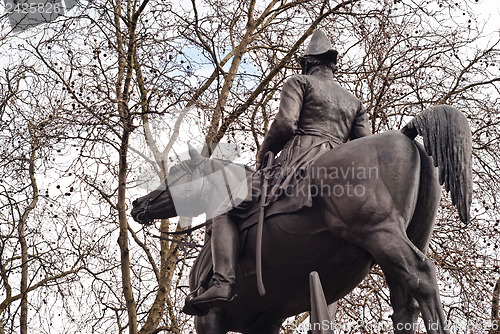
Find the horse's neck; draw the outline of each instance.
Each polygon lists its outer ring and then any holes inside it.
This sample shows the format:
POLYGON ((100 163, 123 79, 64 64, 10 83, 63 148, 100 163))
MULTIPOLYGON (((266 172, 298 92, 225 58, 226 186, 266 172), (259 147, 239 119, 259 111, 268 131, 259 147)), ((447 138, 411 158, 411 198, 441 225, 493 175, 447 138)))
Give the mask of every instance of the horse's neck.
POLYGON ((241 190, 246 183, 247 177, 251 175, 252 171, 243 165, 230 163, 225 165, 220 163, 214 167, 214 165, 204 169, 205 175, 205 182, 207 189, 207 199, 208 203, 207 214, 210 215, 222 205, 224 201, 228 200, 230 196, 235 196, 237 190, 241 190))

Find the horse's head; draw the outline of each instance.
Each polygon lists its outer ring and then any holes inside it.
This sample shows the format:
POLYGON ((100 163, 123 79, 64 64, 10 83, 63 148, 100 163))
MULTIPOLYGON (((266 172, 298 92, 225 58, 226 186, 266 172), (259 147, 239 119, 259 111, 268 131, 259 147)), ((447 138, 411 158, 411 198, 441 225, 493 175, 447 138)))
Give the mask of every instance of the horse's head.
POLYGON ((164 184, 148 194, 133 201, 133 206, 131 214, 135 221, 144 224, 150 224, 156 219, 164 219, 178 216, 183 216, 194 217, 204 212, 205 206, 202 197, 203 179, 200 166, 206 159, 192 148, 190 148, 189 152, 191 159, 183 161, 179 164, 172 167, 164 184))

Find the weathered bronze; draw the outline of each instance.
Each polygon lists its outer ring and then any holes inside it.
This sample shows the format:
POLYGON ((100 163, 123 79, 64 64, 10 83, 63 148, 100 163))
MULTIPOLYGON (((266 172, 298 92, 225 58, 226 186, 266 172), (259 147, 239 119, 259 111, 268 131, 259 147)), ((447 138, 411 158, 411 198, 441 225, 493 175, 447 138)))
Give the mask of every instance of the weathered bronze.
MULTIPOLYGON (((327 151, 310 165, 312 204, 294 212, 282 213, 276 212, 265 219, 262 244, 262 270, 267 295, 261 297, 257 290, 255 268, 256 220, 254 215, 240 224, 239 263, 235 269, 238 279, 234 288, 236 296, 232 301, 210 308, 206 315, 196 317, 196 327, 199 334, 235 331, 246 333, 278 333, 280 325, 285 318, 310 309, 308 282, 310 272, 317 271, 321 277, 327 303, 333 303, 347 294, 361 282, 375 263, 379 264, 385 274, 391 295, 395 333, 415 333, 418 316, 421 312, 428 334, 448 333, 432 262, 425 256, 440 199, 442 183, 449 190, 463 222, 468 223, 471 198, 471 136, 467 121, 461 112, 451 106, 438 106, 429 109, 417 116, 401 131, 392 131, 353 140, 327 151), (418 134, 423 136, 425 149, 412 139, 418 134)), ((167 189, 161 188, 134 201, 131 215, 138 221, 149 224, 150 220, 184 215, 195 216, 205 211, 215 210, 214 200, 224 201, 225 184, 205 182, 198 188, 195 176, 202 177, 223 168, 230 178, 232 168, 237 166, 224 161, 206 158, 191 150, 191 159, 172 169, 168 177, 172 180, 167 189), (172 197, 184 200, 183 211, 176 211, 172 197), (204 205, 188 206, 193 197, 201 198, 204 205)), ((211 243, 207 242, 194 265, 190 277, 191 295, 187 298, 185 310, 192 313, 205 311, 195 308, 191 301, 214 283, 208 279, 211 269, 211 243)))

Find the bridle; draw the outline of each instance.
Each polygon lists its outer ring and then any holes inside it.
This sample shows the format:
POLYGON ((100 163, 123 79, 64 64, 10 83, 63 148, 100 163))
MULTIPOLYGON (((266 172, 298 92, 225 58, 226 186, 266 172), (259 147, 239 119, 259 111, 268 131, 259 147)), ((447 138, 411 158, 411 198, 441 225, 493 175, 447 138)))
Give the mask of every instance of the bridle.
MULTIPOLYGON (((148 199, 144 210, 140 212, 137 216, 138 220, 144 225, 149 225, 153 224, 154 220, 149 217, 148 213, 151 209, 152 204, 161 196, 166 192, 169 191, 169 187, 174 186, 174 184, 188 174, 186 194, 187 199, 191 197, 191 189, 193 174, 200 164, 207 159, 203 159, 193 167, 190 163, 192 160, 183 161, 177 165, 182 169, 183 173, 175 173, 176 175, 170 178, 165 178, 164 183, 164 189, 154 196, 148 199)), ((200 193, 202 198, 206 192, 203 191, 204 182, 204 178, 202 178, 200 193)))

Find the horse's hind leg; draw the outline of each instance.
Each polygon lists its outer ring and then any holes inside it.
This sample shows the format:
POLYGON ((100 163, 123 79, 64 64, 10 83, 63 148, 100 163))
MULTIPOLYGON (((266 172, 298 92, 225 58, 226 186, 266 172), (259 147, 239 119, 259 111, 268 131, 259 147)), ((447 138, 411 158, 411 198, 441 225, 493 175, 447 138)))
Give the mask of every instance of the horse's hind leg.
MULTIPOLYGON (((415 210, 412 218, 406 232, 409 239, 421 252, 425 254, 432 234, 436 213, 438 208, 441 195, 441 187, 438 182, 437 176, 437 172, 433 165, 432 159, 427 155, 421 145, 416 143, 419 150, 421 161, 421 174, 419 188, 419 193, 415 210)), ((416 332, 417 327, 416 323, 420 312, 416 300, 411 296, 403 285, 395 278, 386 273, 386 280, 391 293, 391 303, 395 312, 392 317, 394 326, 394 330, 396 334, 412 334, 416 332)))
MULTIPOLYGON (((411 296, 401 282, 393 276, 386 274, 386 281, 390 290, 391 298, 391 302, 394 312, 392 316, 395 334, 412 334, 416 333, 418 316, 420 312, 417 301, 411 296)), ((439 202, 439 196, 436 201, 419 201, 426 207, 418 207, 406 232, 409 239, 421 252, 425 254, 432 232, 437 204, 433 204, 439 202)), ((433 196, 432 192, 428 192, 427 196, 433 196)))
POLYGON ((418 316, 420 312, 417 301, 409 294, 405 287, 401 284, 399 280, 388 274, 386 274, 386 281, 389 287, 391 304, 394 312, 392 318, 395 334, 412 334, 416 333, 418 316))
POLYGON ((376 230, 372 230, 364 235, 361 242, 361 246, 368 251, 386 274, 396 278, 417 301, 419 305, 428 334, 436 334, 449 333, 445 330, 446 322, 439 296, 437 283, 435 275, 435 267, 431 262, 408 238, 403 228, 404 224, 401 217, 399 222, 394 220, 378 223, 376 230))

